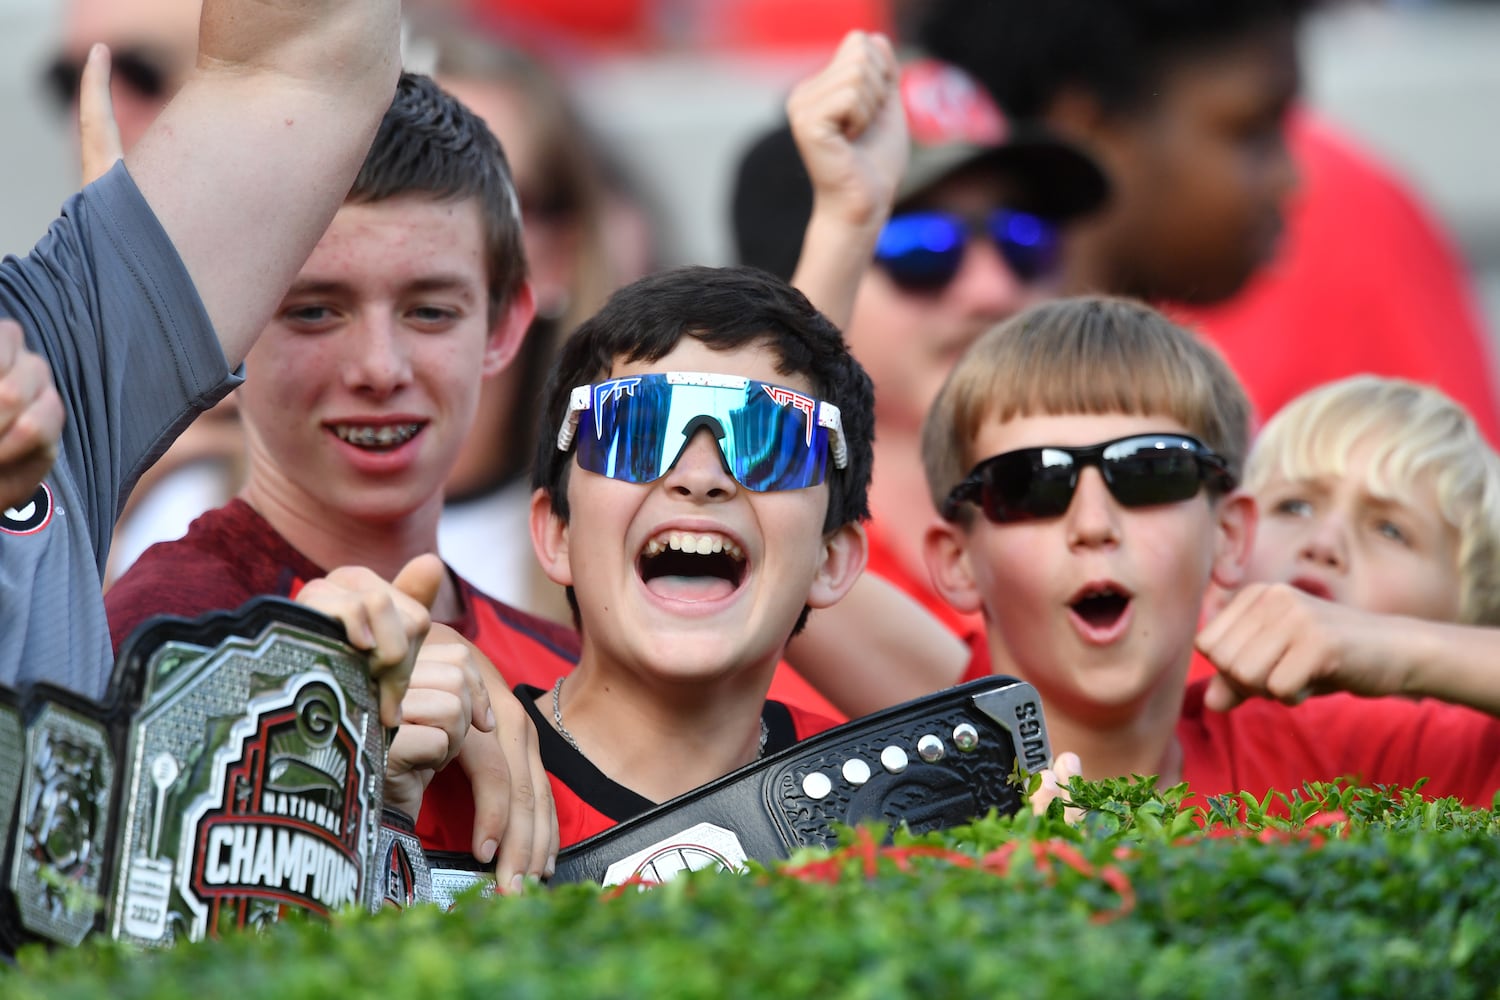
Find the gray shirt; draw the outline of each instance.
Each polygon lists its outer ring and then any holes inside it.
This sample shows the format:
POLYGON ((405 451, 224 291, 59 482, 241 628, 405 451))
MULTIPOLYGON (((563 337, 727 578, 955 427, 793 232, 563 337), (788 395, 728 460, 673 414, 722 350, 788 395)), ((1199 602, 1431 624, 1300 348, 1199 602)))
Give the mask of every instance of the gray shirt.
POLYGON ((97 699, 105 692, 113 667, 101 585, 114 520, 135 481, 197 413, 216 402, 240 380, 229 372, 210 321, 177 252, 122 164, 66 203, 61 216, 28 257, 0 260, 0 314, 20 322, 29 348, 47 357, 67 415, 58 460, 31 502, 0 513, 0 683, 12 686, 44 680, 97 699))

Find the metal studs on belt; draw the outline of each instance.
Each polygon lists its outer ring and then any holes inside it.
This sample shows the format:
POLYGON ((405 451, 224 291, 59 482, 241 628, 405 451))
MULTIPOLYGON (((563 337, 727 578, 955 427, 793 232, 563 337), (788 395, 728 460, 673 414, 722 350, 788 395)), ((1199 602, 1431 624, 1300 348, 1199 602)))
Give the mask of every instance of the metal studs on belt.
POLYGON ((845 762, 842 767, 842 774, 845 780, 853 785, 859 786, 867 782, 871 776, 871 769, 865 761, 856 757, 845 762))
POLYGON ((946 754, 946 749, 943 742, 937 735, 927 734, 918 739, 917 749, 919 755, 925 762, 934 763, 943 759, 946 754))
POLYGON ((828 776, 820 772, 811 772, 804 777, 802 783, 803 792, 812 799, 820 800, 829 795, 832 789, 832 784, 828 776))
POLYGON ((956 747, 963 752, 970 752, 977 748, 979 741, 979 735, 975 727, 968 723, 961 723, 953 730, 953 740, 956 747))
POLYGON ((905 750, 898 746, 890 745, 883 749, 880 756, 882 766, 891 774, 900 774, 906 769, 909 763, 909 757, 905 750))

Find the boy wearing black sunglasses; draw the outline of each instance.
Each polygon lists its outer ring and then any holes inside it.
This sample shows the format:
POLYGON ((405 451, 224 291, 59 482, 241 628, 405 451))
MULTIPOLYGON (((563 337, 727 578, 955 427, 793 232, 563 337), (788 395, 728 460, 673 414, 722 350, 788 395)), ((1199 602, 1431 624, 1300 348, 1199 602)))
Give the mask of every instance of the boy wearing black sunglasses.
POLYGON ((537 724, 564 847, 827 727, 829 721, 765 697, 786 644, 813 608, 827 607, 848 592, 863 567, 873 425, 871 384, 833 324, 783 281, 756 269, 684 268, 645 278, 620 291, 563 345, 544 391, 531 520, 534 548, 548 577, 567 588, 583 646, 576 670, 547 689, 517 688, 537 724))
MULTIPOLYGON (((920 530, 933 511, 920 481, 920 426, 942 381, 959 354, 987 328, 1053 293, 1060 240, 1067 225, 1097 208, 1107 195, 1103 177, 1090 158, 1050 134, 1008 118, 967 74, 946 63, 910 54, 903 60, 899 85, 910 141, 910 160, 875 248, 874 263, 861 277, 845 332, 852 351, 869 372, 877 391, 877 474, 871 485, 870 573, 893 583, 958 635, 970 631, 976 622, 954 612, 931 588, 922 562, 920 530)), ((735 234, 741 260, 787 277, 798 260, 801 235, 812 207, 811 189, 788 130, 781 127, 758 140, 740 161, 734 203, 735 234)), ((859 622, 840 621, 842 609, 814 620, 806 640, 836 647, 859 622)), ((845 710, 868 711, 878 705, 845 701, 845 710)))
MULTIPOLYGON (((1206 706, 1209 681, 1186 682, 1207 585, 1235 588, 1243 581, 1256 521, 1255 501, 1235 487, 1246 451, 1250 409, 1242 388, 1216 351, 1142 304, 1086 297, 1035 307, 986 335, 956 366, 923 430, 928 484, 943 519, 928 528, 925 549, 936 586, 958 609, 982 613, 986 628, 975 655, 991 669, 1031 681, 1043 696, 1056 746, 1078 753, 1085 777, 1158 774, 1166 786, 1185 779, 1197 795, 1295 789, 1305 781, 1354 776, 1363 781, 1408 784, 1430 777, 1427 791, 1486 805, 1500 784, 1500 759, 1491 749, 1500 735, 1500 685, 1446 668, 1446 658, 1432 657, 1436 670, 1404 673, 1360 663, 1328 664, 1291 690, 1252 668, 1260 653, 1240 635, 1210 648, 1236 698, 1259 694, 1227 713, 1206 706), (1309 693, 1430 694, 1425 702, 1309 693)), ((1209 704, 1225 708, 1235 700, 1220 693, 1209 704)))

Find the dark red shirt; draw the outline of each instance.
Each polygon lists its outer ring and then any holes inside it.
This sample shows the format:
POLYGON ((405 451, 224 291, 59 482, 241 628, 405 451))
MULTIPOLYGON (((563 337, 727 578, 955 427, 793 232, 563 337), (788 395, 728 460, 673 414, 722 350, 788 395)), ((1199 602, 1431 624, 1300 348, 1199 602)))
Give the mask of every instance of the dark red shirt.
MULTIPOLYGON (((249 505, 237 499, 194 520, 184 538, 151 546, 106 594, 106 608, 116 649, 130 632, 153 615, 167 614, 191 617, 213 610, 233 610, 257 595, 295 597, 305 583, 328 573, 294 548, 249 505)), ((487 655, 507 685, 531 684, 548 687, 576 663, 580 643, 574 631, 494 600, 454 574, 463 611, 460 619, 447 623, 487 655)), ((468 779, 460 767, 452 765, 437 774, 427 791, 416 829, 425 846, 434 847, 433 838, 441 838, 442 849, 468 851, 472 848, 473 801, 468 779)))

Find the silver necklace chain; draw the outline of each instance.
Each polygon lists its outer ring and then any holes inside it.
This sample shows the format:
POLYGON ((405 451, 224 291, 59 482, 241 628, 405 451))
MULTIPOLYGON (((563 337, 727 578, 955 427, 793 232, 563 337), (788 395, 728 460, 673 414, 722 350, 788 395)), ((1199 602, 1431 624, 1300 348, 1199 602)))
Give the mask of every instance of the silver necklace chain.
MULTIPOLYGON (((559 676, 553 687, 551 695, 553 718, 558 732, 574 751, 586 757, 576 739, 564 725, 560 705, 560 694, 566 675, 559 676)), ((769 728, 763 715, 760 720, 760 730, 757 759, 764 757, 769 737, 769 728)))

